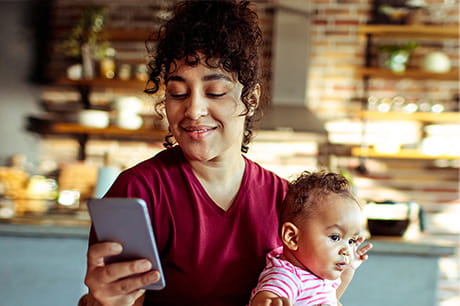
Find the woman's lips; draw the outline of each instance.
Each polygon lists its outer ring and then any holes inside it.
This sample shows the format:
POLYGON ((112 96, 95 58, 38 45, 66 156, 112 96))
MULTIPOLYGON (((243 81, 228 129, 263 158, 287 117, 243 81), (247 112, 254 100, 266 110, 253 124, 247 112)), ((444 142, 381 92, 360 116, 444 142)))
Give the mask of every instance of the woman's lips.
POLYGON ((217 127, 205 126, 191 126, 187 127, 183 127, 183 130, 190 136, 195 139, 201 139, 205 137, 212 131, 216 129, 217 129, 217 127))

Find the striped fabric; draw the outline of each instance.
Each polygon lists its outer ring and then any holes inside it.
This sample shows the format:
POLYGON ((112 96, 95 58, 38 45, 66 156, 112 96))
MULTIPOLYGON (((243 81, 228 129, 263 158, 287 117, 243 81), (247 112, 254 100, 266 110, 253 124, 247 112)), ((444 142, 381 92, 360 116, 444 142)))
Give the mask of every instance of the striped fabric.
POLYGON ((280 247, 273 250, 267 255, 266 262, 266 266, 259 277, 258 284, 253 290, 251 296, 251 300, 259 291, 270 291, 281 297, 286 297, 292 302, 294 306, 310 306, 328 304, 326 305, 337 306, 336 290, 341 281, 340 278, 336 280, 328 280, 319 278, 308 271, 299 268, 284 260, 279 258, 284 248, 280 247))

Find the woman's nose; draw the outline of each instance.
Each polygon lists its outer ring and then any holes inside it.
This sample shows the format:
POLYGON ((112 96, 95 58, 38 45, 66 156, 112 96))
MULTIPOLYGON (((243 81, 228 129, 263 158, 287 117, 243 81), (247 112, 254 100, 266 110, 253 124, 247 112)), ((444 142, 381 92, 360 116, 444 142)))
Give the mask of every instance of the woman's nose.
POLYGON ((206 99, 199 94, 198 93, 194 93, 189 96, 186 106, 186 110, 185 113, 186 117, 187 117, 193 120, 196 120, 208 114, 208 105, 206 99))

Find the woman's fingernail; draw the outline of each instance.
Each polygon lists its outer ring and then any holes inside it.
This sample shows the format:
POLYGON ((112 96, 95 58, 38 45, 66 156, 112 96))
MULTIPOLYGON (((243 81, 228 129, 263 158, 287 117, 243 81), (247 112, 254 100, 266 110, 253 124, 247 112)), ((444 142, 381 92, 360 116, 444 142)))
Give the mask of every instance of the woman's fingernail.
POLYGON ((120 244, 116 243, 115 242, 112 246, 112 250, 115 252, 121 252, 122 250, 122 246, 120 244))
POLYGON ((158 281, 159 279, 159 273, 155 272, 153 272, 149 274, 148 277, 148 281, 153 282, 158 281))
POLYGON ((140 272, 141 271, 147 271, 151 269, 151 263, 147 260, 143 260, 139 262, 137 266, 140 272))

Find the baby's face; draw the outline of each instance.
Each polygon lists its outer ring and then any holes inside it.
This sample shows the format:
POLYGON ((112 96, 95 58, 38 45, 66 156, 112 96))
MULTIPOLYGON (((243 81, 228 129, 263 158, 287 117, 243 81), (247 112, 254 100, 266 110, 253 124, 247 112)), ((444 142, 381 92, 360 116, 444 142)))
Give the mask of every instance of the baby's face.
POLYGON ((353 200, 345 197, 341 197, 334 194, 326 197, 325 201, 317 211, 313 213, 312 217, 305 220, 303 224, 297 224, 299 231, 298 249, 295 253, 296 259, 300 262, 303 267, 322 279, 337 279, 343 271, 353 260, 354 249, 362 227, 362 213, 357 203, 353 200))

